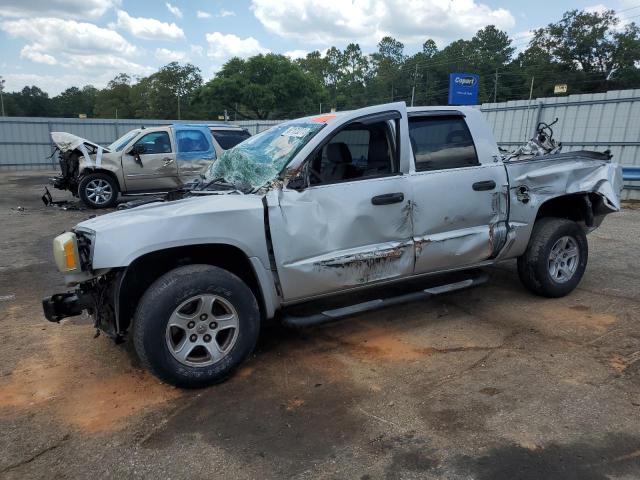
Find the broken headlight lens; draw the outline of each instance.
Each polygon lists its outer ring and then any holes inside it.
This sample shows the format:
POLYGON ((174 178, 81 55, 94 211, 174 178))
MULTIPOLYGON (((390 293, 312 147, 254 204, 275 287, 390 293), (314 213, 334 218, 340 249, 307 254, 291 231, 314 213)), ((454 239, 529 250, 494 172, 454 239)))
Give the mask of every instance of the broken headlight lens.
POLYGON ((53 239, 53 248, 54 258, 59 271, 64 273, 68 273, 80 270, 80 257, 77 242, 77 238, 75 234, 71 232, 66 232, 53 239))

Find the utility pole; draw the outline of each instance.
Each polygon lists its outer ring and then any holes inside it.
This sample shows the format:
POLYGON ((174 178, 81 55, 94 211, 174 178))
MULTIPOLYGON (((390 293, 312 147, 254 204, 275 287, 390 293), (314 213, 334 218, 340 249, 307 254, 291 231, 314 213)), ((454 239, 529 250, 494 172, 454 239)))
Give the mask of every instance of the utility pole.
POLYGON ((236 101, 235 105, 234 116, 234 122, 238 120, 237 119, 238 105, 236 101))
POLYGON ((322 102, 319 102, 319 114, 322 114, 322 102))
POLYGON ((3 118, 5 115, 5 111, 3 98, 3 94, 5 83, 5 78, 4 80, 1 76, 0 78, 0 97, 1 111, 3 118))
POLYGON ((524 136, 524 140, 527 141, 528 129, 529 124, 530 110, 533 91, 534 81, 535 76, 532 76, 531 80, 530 91, 529 100, 527 110, 527 116, 525 130, 524 136))
POLYGON ((497 103, 497 96, 498 78, 498 69, 496 68, 495 76, 494 81, 494 90, 493 103, 497 103))
POLYGON ((414 83, 412 88, 411 101, 411 107, 415 106, 414 105, 415 90, 416 86, 418 69, 418 65, 416 64, 414 76, 414 83))
POLYGON ((178 92, 177 97, 177 108, 178 120, 182 119, 181 118, 180 98, 180 94, 178 92))

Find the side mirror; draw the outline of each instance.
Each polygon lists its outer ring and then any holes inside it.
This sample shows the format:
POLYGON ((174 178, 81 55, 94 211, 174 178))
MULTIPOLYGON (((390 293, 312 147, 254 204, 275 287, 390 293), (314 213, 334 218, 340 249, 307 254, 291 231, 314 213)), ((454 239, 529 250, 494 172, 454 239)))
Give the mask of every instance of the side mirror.
POLYGON ((286 185, 288 189, 295 190, 299 190, 297 191, 304 190, 308 186, 305 174, 301 173, 296 176, 290 179, 286 185))
POLYGON ((136 156, 140 155, 145 153, 145 148, 143 145, 137 144, 132 146, 128 153, 131 155, 136 156))

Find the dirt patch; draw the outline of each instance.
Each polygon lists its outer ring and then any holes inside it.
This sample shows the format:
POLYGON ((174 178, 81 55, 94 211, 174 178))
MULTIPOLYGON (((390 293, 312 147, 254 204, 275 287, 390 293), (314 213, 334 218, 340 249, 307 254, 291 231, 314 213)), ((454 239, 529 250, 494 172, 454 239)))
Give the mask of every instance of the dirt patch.
POLYGON ((594 312, 588 307, 580 305, 569 307, 564 307, 554 303, 540 306, 539 313, 541 320, 547 323, 554 323, 556 328, 563 330, 578 330, 587 331, 599 334, 606 332, 609 327, 618 321, 617 317, 611 314, 594 312))
POLYGON ((408 361, 422 359, 428 353, 426 349, 412 344, 402 338, 393 332, 393 329, 377 326, 365 326, 360 323, 360 329, 349 336, 329 337, 333 340, 346 347, 346 351, 349 355, 364 361, 408 361))
POLYGON ((180 395, 180 391, 160 383, 147 372, 129 366, 125 368, 112 368, 100 358, 95 358, 88 354, 74 355, 73 352, 86 352, 87 348, 77 348, 74 341, 91 342, 91 328, 86 326, 73 326, 73 330, 83 332, 82 338, 69 334, 69 328, 48 334, 45 351, 35 356, 22 360, 13 371, 0 382, 0 415, 7 416, 18 410, 45 412, 63 424, 69 425, 79 430, 91 433, 121 429, 133 415, 139 414, 153 407, 157 407, 180 395))

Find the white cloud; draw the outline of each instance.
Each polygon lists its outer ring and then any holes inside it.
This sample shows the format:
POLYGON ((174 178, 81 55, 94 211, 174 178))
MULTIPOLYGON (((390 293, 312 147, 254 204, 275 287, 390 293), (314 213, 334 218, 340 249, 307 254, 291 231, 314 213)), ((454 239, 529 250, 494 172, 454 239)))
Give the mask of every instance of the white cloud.
POLYGON ((110 26, 124 30, 139 38, 154 40, 174 40, 184 38, 184 31, 174 23, 167 23, 151 18, 137 17, 132 17, 126 12, 122 10, 118 10, 117 15, 117 22, 110 26))
POLYGON ((58 62, 54 56, 38 51, 38 49, 31 45, 25 45, 20 52, 20 57, 27 59, 34 62, 39 63, 50 65, 54 65, 58 63, 58 62))
POLYGON ((160 61, 170 63, 168 62, 180 61, 184 60, 187 56, 185 52, 179 51, 175 51, 164 48, 158 48, 155 52, 155 57, 160 61))
POLYGON ((259 42, 253 37, 241 38, 233 34, 223 34, 219 32, 207 33, 206 38, 208 45, 207 55, 211 58, 222 61, 226 60, 232 57, 247 57, 262 53, 268 53, 269 50, 261 46, 259 42))
MULTIPOLYGON (((90 72, 93 77, 112 76, 123 71, 131 74, 146 75, 153 73, 154 69, 134 62, 131 58, 137 54, 138 50, 117 32, 88 23, 54 18, 33 18, 7 21, 0 23, 0 28, 10 36, 27 40, 27 44, 21 49, 20 56, 33 62, 49 65, 60 65, 81 75, 85 72, 90 72)), ((79 80, 68 80, 67 86, 71 84, 77 85, 79 80)), ((50 89, 49 85, 40 83, 41 86, 50 89)))
POLYGON ((223 18, 225 17, 234 16, 237 14, 233 11, 222 8, 216 16, 219 17, 223 18))
POLYGON ((176 6, 175 6, 168 2, 165 3, 165 4, 170 13, 177 17, 178 18, 182 18, 183 14, 181 10, 176 6))
POLYGON ((148 75, 157 70, 148 66, 144 66, 121 57, 117 55, 107 54, 101 55, 74 55, 68 56, 67 66, 77 70, 94 72, 99 70, 111 72, 112 77, 115 73, 124 72, 133 75, 148 75))
POLYGON ((495 9, 474 0, 450 0, 445 2, 438 0, 353 0, 349 2, 344 0, 252 0, 251 8, 255 16, 267 30, 280 36, 315 43, 328 44, 357 41, 365 45, 374 45, 386 34, 408 43, 423 42, 428 36, 442 43, 461 37, 468 38, 479 29, 489 24, 493 24, 502 29, 511 29, 515 24, 514 16, 507 10, 502 8, 495 9))
POLYGON ((299 49, 295 49, 297 50, 293 50, 285 52, 284 55, 288 57, 292 60, 303 58, 305 58, 309 52, 305 50, 299 49))
POLYGON ((98 18, 105 14, 110 9, 119 6, 121 2, 120 0, 30 0, 10 1, 1 1, 0 12, 0 17, 31 17, 35 16, 44 17, 52 16, 56 17, 93 19, 98 18))
POLYGON ((0 28, 12 37, 25 39, 28 43, 26 47, 30 55, 34 52, 45 54, 56 55, 61 53, 72 54, 86 54, 90 52, 95 55, 103 53, 115 53, 126 56, 130 56, 136 53, 136 47, 131 44, 118 33, 112 30, 99 27, 94 24, 54 18, 33 18, 7 21, 0 23, 0 28))
POLYGON ((202 45, 191 44, 190 46, 190 50, 192 54, 200 57, 204 55, 204 47, 200 46, 202 45))
POLYGON ((204 11, 198 10, 197 10, 196 14, 197 18, 202 19, 206 19, 211 18, 212 15, 209 13, 204 11))

